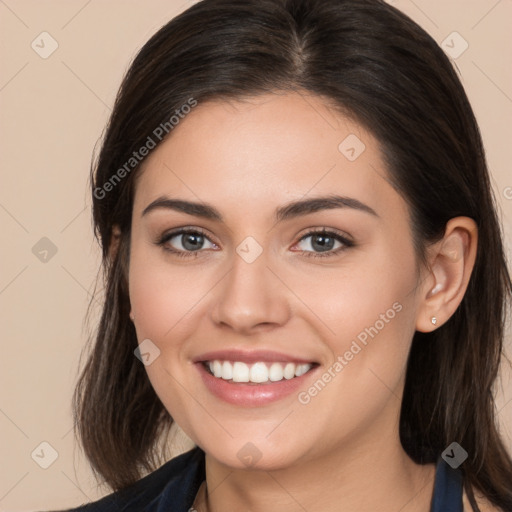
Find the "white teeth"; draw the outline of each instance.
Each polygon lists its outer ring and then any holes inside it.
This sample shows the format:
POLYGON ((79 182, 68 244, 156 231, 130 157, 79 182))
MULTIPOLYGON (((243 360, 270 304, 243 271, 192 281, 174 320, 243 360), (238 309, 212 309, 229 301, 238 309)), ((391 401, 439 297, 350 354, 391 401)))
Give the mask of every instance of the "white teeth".
POLYGON ((249 382, 250 372, 249 374, 249 369, 248 365, 242 362, 236 362, 233 364, 232 375, 232 380, 235 382, 249 382))
POLYGON ((211 373, 216 377, 235 382, 245 382, 262 383, 270 381, 275 382, 280 381, 284 379, 289 380, 293 378, 302 376, 312 368, 312 364, 281 363, 277 362, 271 363, 259 362, 249 365, 243 362, 234 362, 215 360, 207 363, 211 373))
POLYGON ((295 375, 295 371, 296 365, 292 363, 287 363, 284 369, 284 378, 288 380, 294 377, 295 375))
POLYGON ((299 366, 298 364, 295 370, 295 376, 298 377, 304 374, 310 369, 311 365, 305 364, 300 364, 299 366))
POLYGON ((259 362, 251 366, 250 370, 249 381, 257 383, 262 383, 268 381, 269 375, 269 371, 265 363, 259 362))
POLYGON ((221 377, 225 379, 229 380, 233 378, 233 369, 232 364, 225 360, 222 366, 222 373, 221 377))
POLYGON ((220 362, 221 361, 215 360, 213 363, 213 374, 217 377, 221 377, 222 375, 222 366, 220 362))
POLYGON ((270 368, 269 373, 269 377, 270 381, 279 381, 283 379, 284 378, 284 374, 282 365, 279 363, 273 363, 270 368))

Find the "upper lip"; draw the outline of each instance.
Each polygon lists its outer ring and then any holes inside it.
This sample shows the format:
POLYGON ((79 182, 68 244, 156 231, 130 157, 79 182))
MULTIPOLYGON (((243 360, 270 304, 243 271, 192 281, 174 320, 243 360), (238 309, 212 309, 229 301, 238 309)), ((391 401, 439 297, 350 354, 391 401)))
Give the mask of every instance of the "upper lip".
POLYGON ((238 361, 247 363, 266 362, 291 362, 301 364, 314 363, 312 359, 307 359, 269 350, 255 350, 247 351, 236 349, 225 349, 218 351, 211 351, 200 355, 193 359, 194 363, 217 360, 226 361, 238 361))

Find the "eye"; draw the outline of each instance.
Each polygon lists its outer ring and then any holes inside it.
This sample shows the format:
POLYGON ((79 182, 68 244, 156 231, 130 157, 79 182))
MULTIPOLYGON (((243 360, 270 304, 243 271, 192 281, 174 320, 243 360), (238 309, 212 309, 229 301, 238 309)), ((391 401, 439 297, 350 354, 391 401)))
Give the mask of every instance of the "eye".
POLYGON ((297 245, 303 243, 303 249, 306 257, 328 257, 336 255, 342 251, 354 246, 353 242, 345 236, 332 230, 330 231, 325 228, 320 228, 322 229, 311 231, 300 239, 297 245), (338 247, 335 247, 337 242, 338 247), (308 250, 309 247, 313 250, 308 250), (311 239, 310 240, 306 242, 307 239, 311 239))
POLYGON ((218 248, 218 246, 209 240, 209 239, 201 229, 182 228, 177 230, 165 233, 157 240, 156 244, 160 246, 165 250, 173 253, 181 257, 197 257, 205 242, 211 244, 211 248, 218 248))
MULTIPOLYGON (((206 242, 210 244, 210 249, 218 249, 218 246, 210 240, 208 236, 199 228, 181 228, 163 234, 155 243, 160 246, 165 250, 172 253, 180 257, 198 257, 206 242)), ((311 231, 302 237, 296 245, 302 244, 302 251, 306 257, 325 257, 334 256, 350 247, 354 247, 354 243, 347 237, 337 232, 326 228, 322 228, 317 230, 311 231)))

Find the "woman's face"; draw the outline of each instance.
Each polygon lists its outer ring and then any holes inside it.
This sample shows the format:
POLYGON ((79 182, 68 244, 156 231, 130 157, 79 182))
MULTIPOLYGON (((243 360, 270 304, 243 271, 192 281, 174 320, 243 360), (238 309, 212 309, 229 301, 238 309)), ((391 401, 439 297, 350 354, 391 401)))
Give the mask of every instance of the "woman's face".
POLYGON ((331 110, 317 97, 291 93, 264 95, 245 102, 210 102, 197 105, 174 129, 170 137, 148 155, 136 189, 133 213, 129 280, 130 298, 141 352, 146 353, 148 375, 155 391, 173 418, 197 444, 218 461, 232 467, 254 466, 265 469, 288 467, 342 450, 357 452, 361 445, 398 442, 398 419, 406 362, 420 301, 419 278, 406 202, 390 184, 376 139, 356 123, 331 110), (314 200, 338 196, 345 199, 328 203, 314 200), (196 233, 170 235, 184 228, 196 233), (218 376, 209 375, 209 361, 218 376))

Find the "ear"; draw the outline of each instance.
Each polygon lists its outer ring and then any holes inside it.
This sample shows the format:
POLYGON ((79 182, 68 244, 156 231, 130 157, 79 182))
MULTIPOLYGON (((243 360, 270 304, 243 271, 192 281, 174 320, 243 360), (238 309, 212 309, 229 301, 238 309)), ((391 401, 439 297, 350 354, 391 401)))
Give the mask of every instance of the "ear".
MULTIPOLYGON (((108 255, 109 259, 112 260, 116 257, 120 242, 121 238, 121 231, 120 226, 116 224, 112 226, 111 237, 109 246, 108 255)), ((134 321, 133 311, 132 313, 131 309, 129 314, 131 321, 134 321)))
POLYGON ((121 236, 121 231, 120 226, 116 224, 112 226, 111 235, 108 253, 110 260, 113 260, 116 256, 118 249, 121 236))
POLYGON ((416 322, 416 330, 422 332, 431 332, 447 321, 457 309, 462 300, 467 288, 476 258, 478 237, 478 229, 473 219, 466 217, 457 217, 452 219, 446 224, 445 233, 442 240, 432 245, 428 250, 428 276, 423 282, 416 322))

